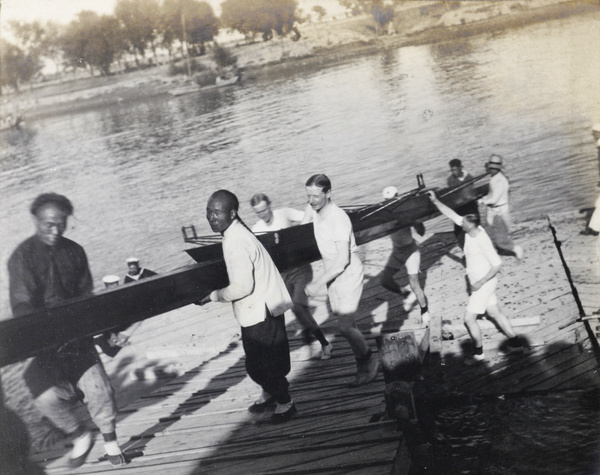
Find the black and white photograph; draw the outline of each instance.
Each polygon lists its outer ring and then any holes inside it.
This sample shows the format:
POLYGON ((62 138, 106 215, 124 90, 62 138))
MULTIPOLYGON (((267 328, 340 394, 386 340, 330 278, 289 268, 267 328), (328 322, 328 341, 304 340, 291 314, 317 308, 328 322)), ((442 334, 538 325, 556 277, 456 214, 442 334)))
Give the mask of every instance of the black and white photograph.
POLYGON ((583 475, 600 475, 600 1, 589 0, 1 0, 0 15, 0 475, 150 474, 583 475))

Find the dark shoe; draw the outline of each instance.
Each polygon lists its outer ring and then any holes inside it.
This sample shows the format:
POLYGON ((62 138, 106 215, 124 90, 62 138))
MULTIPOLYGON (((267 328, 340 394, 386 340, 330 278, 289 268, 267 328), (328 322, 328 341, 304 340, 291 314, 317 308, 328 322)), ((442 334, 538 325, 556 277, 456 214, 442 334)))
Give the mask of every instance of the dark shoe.
POLYGON ((509 339, 506 345, 505 352, 508 354, 516 353, 520 353, 524 352, 524 347, 521 341, 516 337, 516 339, 509 339))
POLYGON ((297 413, 296 405, 292 402, 292 406, 286 411, 282 413, 274 413, 271 418, 271 422, 275 425, 284 423, 290 421, 297 413))
POLYGON ((276 405, 276 400, 271 397, 265 401, 261 403, 256 402, 247 409, 251 413, 257 414, 262 413, 271 408, 274 408, 276 405))
POLYGON ((600 233, 591 229, 592 228, 587 227, 587 228, 579 233, 582 235, 587 235, 598 236, 600 233))
POLYGON ((113 466, 122 466, 127 465, 128 461, 124 453, 120 453, 122 454, 114 455, 110 455, 106 454, 105 457, 110 461, 113 466))
POLYGON ((75 439, 73 443, 73 450, 77 450, 80 455, 74 457, 72 456, 69 457, 68 464, 70 468, 77 468, 81 466, 86 460, 94 444, 94 438, 91 432, 87 431, 80 436, 75 439))

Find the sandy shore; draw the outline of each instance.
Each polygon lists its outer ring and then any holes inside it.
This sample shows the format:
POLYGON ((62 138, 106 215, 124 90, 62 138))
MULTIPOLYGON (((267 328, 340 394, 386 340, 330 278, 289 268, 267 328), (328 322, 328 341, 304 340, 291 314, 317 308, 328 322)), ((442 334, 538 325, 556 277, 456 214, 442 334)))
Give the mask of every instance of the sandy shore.
MULTIPOLYGON (((521 27, 529 24, 598 11, 600 7, 596 1, 565 2, 557 0, 494 2, 484 1, 462 2, 425 2, 407 1, 397 7, 393 26, 383 35, 375 35, 375 25, 371 16, 366 15, 316 24, 301 25, 302 38, 295 42, 287 38, 247 45, 242 43, 229 45, 238 60, 238 66, 243 69, 245 80, 268 80, 269 76, 288 75, 314 68, 319 68, 355 56, 375 53, 387 48, 442 42, 521 27)), ((168 64, 148 69, 106 77, 85 78, 52 84, 48 83, 15 95, 5 96, 2 106, 4 116, 8 112, 23 115, 28 123, 44 117, 93 109, 123 102, 134 102, 165 94, 175 87, 194 81, 186 76, 168 76, 168 64)), ((210 65, 211 59, 207 56, 200 60, 210 65)))

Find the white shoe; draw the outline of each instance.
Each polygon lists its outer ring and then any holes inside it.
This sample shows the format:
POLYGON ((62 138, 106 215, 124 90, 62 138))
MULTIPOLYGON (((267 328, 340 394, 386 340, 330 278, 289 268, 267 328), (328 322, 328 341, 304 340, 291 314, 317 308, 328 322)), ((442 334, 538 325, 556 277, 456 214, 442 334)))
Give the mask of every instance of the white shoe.
POLYGON ((474 354, 469 356, 464 360, 464 364, 468 366, 471 366, 479 363, 484 361, 485 360, 485 356, 482 352, 482 354, 474 354))
POLYGON ((429 312, 427 311, 421 315, 421 321, 422 325, 429 326, 429 325, 431 318, 429 312))
POLYGON ((94 444, 94 439, 90 431, 87 431, 81 435, 73 440, 73 448, 70 454, 68 463, 70 468, 76 468, 81 466, 85 461, 94 444))
POLYGON ((518 245, 514 245, 514 250, 516 257, 519 261, 523 259, 524 255, 524 252, 522 247, 518 245))

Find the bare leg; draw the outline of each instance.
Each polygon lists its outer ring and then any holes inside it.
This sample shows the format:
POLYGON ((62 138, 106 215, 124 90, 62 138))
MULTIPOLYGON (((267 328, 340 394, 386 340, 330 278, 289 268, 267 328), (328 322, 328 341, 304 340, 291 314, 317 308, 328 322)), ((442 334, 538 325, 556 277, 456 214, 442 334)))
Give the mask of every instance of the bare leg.
POLYGON ((420 285, 419 278, 418 274, 409 274, 408 276, 409 284, 416 297, 420 307, 427 307, 427 299, 423 290, 420 285))
POLYGON ((309 308, 301 304, 294 304, 292 310, 297 319, 303 328, 312 331, 316 330, 320 327, 311 313, 309 308))
POLYGON ((467 310, 465 314, 464 321, 465 325, 474 343, 476 348, 482 347, 482 337, 481 330, 477 322, 477 314, 472 313, 467 310))
POLYGON ((486 310, 489 316, 495 320, 500 327, 503 332, 510 338, 517 336, 515 332, 507 317, 502 313, 497 305, 491 305, 486 310))
POLYGON ((368 346, 364 337, 361 332, 357 329, 354 316, 353 314, 347 314, 343 315, 339 314, 337 316, 340 332, 343 337, 347 339, 354 354, 357 359, 365 356, 368 352, 368 346))
POLYGON ((403 294, 402 290, 394 279, 395 274, 398 272, 398 269, 386 266, 383 270, 381 280, 381 284, 385 289, 399 294, 403 294))

